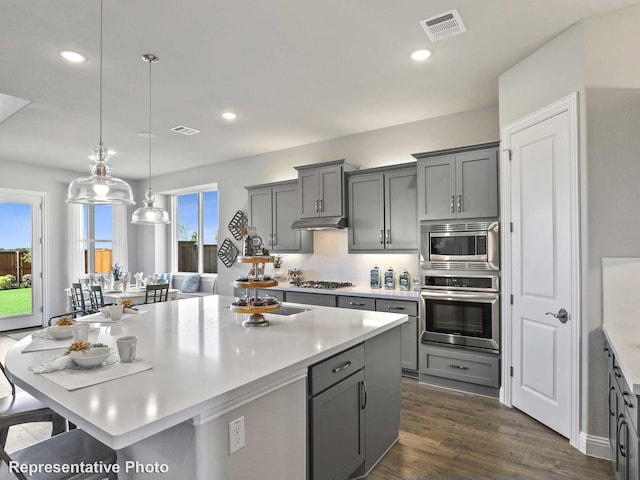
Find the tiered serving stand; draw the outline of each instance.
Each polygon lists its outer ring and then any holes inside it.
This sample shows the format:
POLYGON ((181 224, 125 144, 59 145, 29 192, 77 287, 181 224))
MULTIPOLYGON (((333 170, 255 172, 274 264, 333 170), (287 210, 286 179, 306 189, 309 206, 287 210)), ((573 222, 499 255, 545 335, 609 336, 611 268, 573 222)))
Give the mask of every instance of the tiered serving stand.
MULTIPOLYGON (((253 290, 253 299, 258 298, 257 289, 275 287, 279 284, 275 279, 263 280, 258 280, 258 264, 274 263, 274 257, 267 255, 265 256, 239 256, 237 259, 238 263, 253 264, 253 277, 255 280, 242 281, 238 280, 234 281, 234 287, 253 290)), ((261 314, 275 312, 281 309, 282 305, 276 301, 276 303, 269 305, 255 306, 251 305, 241 306, 232 304, 229 309, 233 312, 244 314, 249 314, 248 319, 242 322, 243 326, 248 327, 267 326, 271 323, 261 314)))

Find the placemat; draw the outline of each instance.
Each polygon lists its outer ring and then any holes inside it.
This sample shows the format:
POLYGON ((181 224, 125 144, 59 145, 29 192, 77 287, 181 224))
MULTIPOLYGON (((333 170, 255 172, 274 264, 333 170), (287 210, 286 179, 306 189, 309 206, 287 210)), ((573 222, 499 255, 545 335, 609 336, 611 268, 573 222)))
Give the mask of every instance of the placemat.
MULTIPOLYGON (((73 336, 65 339, 56 339, 34 336, 31 341, 21 352, 24 353, 47 350, 66 349, 70 347, 73 341, 73 336)), ((88 340, 89 343, 96 343, 99 333, 99 329, 94 330, 90 330, 88 340)), ((44 330, 41 330, 35 333, 36 335, 44 330)))
POLYGON ((113 380, 138 373, 151 369, 152 366, 138 361, 123 363, 118 360, 117 362, 103 367, 89 369, 75 368, 69 368, 64 370, 40 374, 42 376, 65 389, 71 391, 113 380))
POLYGON ((100 312, 88 315, 78 317, 74 320, 78 323, 113 323, 124 320, 137 317, 144 314, 148 312, 143 310, 138 310, 137 313, 124 313, 120 320, 113 320, 100 312))

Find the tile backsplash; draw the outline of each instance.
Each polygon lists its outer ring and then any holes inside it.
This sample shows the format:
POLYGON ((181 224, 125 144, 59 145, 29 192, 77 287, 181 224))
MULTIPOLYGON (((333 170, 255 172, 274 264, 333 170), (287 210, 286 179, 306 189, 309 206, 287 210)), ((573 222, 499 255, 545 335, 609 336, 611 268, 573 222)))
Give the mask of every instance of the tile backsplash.
POLYGON ((418 254, 348 254, 348 229, 340 230, 324 230, 314 231, 314 254, 283 254, 283 271, 293 267, 301 268, 304 280, 318 280, 350 282, 358 286, 368 286, 370 270, 376 263, 383 272, 390 266, 394 269, 396 277, 406 268, 412 278, 417 273, 418 265, 418 254))

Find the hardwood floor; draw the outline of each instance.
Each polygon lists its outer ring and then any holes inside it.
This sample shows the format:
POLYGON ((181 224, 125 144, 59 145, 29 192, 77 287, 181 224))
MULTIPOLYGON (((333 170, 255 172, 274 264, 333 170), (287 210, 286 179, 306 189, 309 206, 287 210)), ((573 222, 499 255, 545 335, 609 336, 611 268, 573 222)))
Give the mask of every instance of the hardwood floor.
POLYGON ((399 440, 368 476, 367 480, 469 479, 614 479, 611 461, 585 456, 569 445, 568 440, 519 411, 504 406, 494 399, 424 385, 406 377, 403 381, 401 428, 399 440))

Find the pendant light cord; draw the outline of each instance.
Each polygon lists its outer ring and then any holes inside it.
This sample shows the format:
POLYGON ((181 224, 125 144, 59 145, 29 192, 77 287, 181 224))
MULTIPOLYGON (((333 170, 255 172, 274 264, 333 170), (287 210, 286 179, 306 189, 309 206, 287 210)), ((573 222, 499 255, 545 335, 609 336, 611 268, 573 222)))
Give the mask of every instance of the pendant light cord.
POLYGON ((148 148, 149 152, 148 159, 148 169, 149 173, 148 182, 148 191, 151 192, 151 139, 152 135, 151 124, 151 120, 152 116, 151 115, 152 101, 151 84, 152 84, 151 80, 152 72, 151 74, 153 60, 149 60, 149 117, 148 122, 149 126, 148 131, 148 148))
POLYGON ((99 78, 99 87, 100 91, 99 98, 99 109, 100 113, 99 126, 99 141, 100 149, 99 156, 100 156, 99 160, 103 160, 102 149, 103 151, 102 128, 103 102, 103 88, 102 84, 103 68, 103 0, 101 0, 100 5, 100 47, 99 78))

